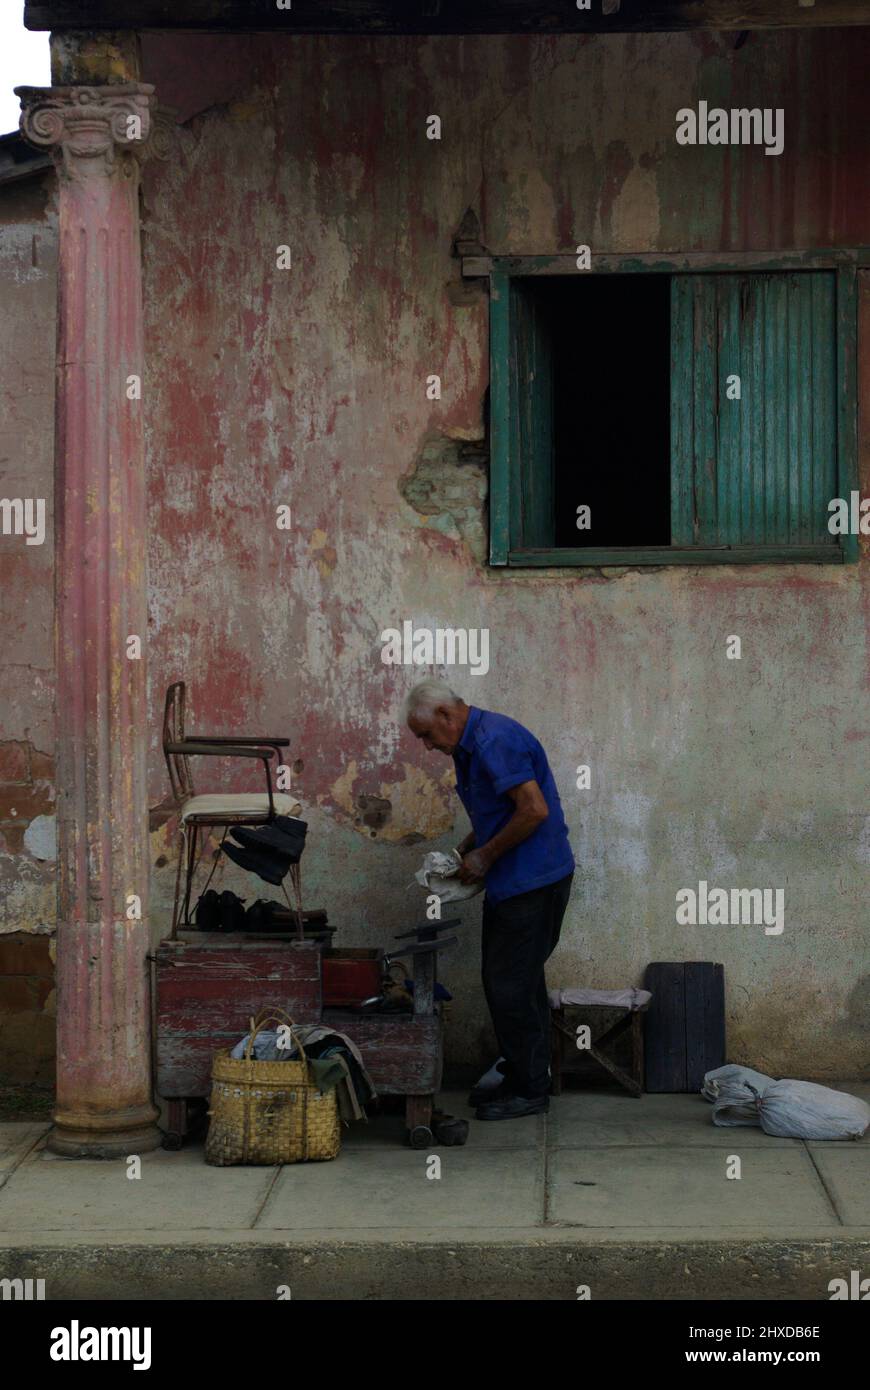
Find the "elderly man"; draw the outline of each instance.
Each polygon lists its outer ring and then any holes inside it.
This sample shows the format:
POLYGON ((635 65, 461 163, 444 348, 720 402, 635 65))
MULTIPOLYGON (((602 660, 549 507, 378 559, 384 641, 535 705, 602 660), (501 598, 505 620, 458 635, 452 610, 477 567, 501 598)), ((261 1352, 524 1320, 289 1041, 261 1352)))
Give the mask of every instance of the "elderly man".
POLYGON ((412 689, 406 703, 407 725, 426 748, 454 757, 458 793, 473 829, 457 848, 462 856, 461 881, 486 883, 482 932, 482 974, 484 990, 503 1060, 504 1080, 495 1092, 471 1092, 479 1120, 499 1120, 539 1113, 549 1107, 549 1008, 543 967, 557 944, 573 878, 574 862, 560 800, 544 749, 533 735, 513 719, 468 705, 442 681, 425 680, 412 689))

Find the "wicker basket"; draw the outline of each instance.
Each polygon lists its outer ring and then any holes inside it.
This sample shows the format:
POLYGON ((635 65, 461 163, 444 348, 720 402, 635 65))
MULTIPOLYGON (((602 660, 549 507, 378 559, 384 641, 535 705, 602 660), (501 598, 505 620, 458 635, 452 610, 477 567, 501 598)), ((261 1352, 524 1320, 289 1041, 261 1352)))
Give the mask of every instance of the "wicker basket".
POLYGON ((206 1162, 217 1167, 244 1164, 278 1165, 334 1159, 340 1151, 340 1122, 335 1089, 322 1096, 317 1088, 301 1043, 290 1031, 299 1055, 299 1060, 259 1061, 252 1056, 254 1038, 269 1023, 291 1022, 281 1010, 262 1012, 251 1023, 251 1032, 244 1059, 233 1059, 227 1049, 215 1055, 213 1062, 210 1122, 205 1151, 206 1162))

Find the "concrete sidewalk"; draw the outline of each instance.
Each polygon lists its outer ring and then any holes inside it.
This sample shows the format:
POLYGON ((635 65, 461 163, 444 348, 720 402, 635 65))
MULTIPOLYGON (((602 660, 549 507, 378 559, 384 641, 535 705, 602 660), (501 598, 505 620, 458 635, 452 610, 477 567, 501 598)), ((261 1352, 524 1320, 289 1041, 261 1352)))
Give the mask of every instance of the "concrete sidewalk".
MULTIPOLYGON (((44 1278, 47 1298, 275 1298, 278 1285, 289 1285, 294 1299, 576 1298, 578 1285, 589 1285, 592 1298, 829 1298, 828 1281, 857 1270, 870 1277, 870 1142, 810 1143, 772 1138, 755 1128, 717 1129, 700 1097, 570 1091, 552 1101, 549 1116, 498 1123, 473 1122, 467 1147, 413 1151, 403 1146, 404 1120, 387 1115, 350 1131, 337 1161, 278 1168, 215 1169, 204 1164, 201 1145, 143 1155, 141 1179, 128 1179, 126 1163, 62 1159, 44 1150, 45 1124, 0 1125, 0 1278, 44 1278), (734 1154, 742 1161, 741 1179, 726 1178, 727 1159, 734 1154), (433 1155, 440 1159, 440 1177, 430 1177, 433 1155)), ((446 1093, 442 1108, 472 1118, 464 1095, 446 1093)), ((845 1082, 839 1088, 870 1099, 870 1086, 845 1082)))

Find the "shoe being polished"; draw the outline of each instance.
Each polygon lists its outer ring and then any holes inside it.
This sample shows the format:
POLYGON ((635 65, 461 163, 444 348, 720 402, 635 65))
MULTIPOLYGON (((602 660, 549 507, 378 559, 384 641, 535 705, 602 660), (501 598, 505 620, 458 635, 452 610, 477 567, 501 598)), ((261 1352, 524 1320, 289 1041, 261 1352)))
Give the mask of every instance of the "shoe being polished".
POLYGON ((476 1118, 480 1120, 503 1120, 544 1113, 549 1109, 549 1096, 527 1098, 513 1095, 509 1095, 503 1099, 485 1103, 479 1106, 476 1112, 476 1118))
POLYGON ((505 1058, 500 1056, 492 1066, 481 1076, 473 1087, 468 1097, 468 1104, 473 1108, 490 1101, 504 1098, 511 1093, 508 1085, 507 1068, 505 1058))

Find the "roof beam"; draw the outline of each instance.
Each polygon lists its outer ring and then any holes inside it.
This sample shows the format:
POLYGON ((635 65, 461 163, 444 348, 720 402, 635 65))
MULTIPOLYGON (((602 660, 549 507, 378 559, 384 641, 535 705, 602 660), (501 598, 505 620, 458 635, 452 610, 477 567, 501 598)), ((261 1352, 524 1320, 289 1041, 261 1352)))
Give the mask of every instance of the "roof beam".
POLYGON ((658 32, 697 29, 739 30, 870 25, 868 0, 592 0, 591 10, 580 10, 568 0, 292 0, 291 9, 279 9, 277 0, 121 0, 28 0, 24 17, 27 28, 61 30, 124 29, 279 30, 289 33, 355 33, 371 36, 393 34, 658 32))

